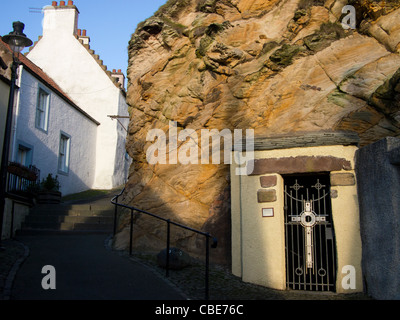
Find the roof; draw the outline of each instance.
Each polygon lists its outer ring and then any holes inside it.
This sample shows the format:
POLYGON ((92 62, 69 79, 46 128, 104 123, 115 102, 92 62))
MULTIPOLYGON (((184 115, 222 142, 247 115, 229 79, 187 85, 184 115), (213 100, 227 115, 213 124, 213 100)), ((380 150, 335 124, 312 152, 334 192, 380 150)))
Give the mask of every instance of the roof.
MULTIPOLYGON (((351 145, 358 146, 360 140, 357 133, 349 131, 321 131, 317 132, 294 132, 285 134, 266 137, 254 137, 254 144, 251 145, 255 151, 262 150, 266 150, 283 149, 303 147, 322 146, 342 145, 347 146, 351 145)), ((246 141, 244 138, 241 143, 236 143, 233 150, 246 150, 246 141)))
MULTIPOLYGON (((123 94, 126 95, 125 89, 124 89, 123 85, 118 82, 118 78, 111 76, 116 73, 107 70, 107 66, 103 64, 103 60, 101 60, 99 55, 94 53, 96 52, 92 48, 91 50, 90 44, 86 44, 79 35, 79 34, 76 34, 75 37, 79 42, 87 51, 98 64, 100 67, 110 79, 115 86, 119 89, 120 89, 123 94)), ((79 29, 78 28, 78 33, 79 33, 79 29)), ((120 74, 124 74, 122 73, 117 73, 120 74)))
MULTIPOLYGON (((113 72, 107 70, 107 66, 103 64, 103 60, 101 60, 99 55, 95 54, 94 50, 90 48, 90 37, 85 34, 87 30, 83 29, 75 29, 73 35, 76 39, 87 51, 96 62, 108 77, 113 84, 120 90, 124 97, 126 97, 126 93, 123 80, 121 84, 118 76, 116 77, 113 75, 117 75, 124 74, 113 72)), ((74 1, 68 1, 67 6, 64 1, 60 1, 59 5, 56 1, 52 1, 52 5, 44 8, 44 10, 49 9, 71 9, 76 10, 78 16, 80 13, 76 5, 74 5, 74 1)), ((39 36, 38 40, 34 42, 33 46, 29 47, 29 51, 27 54, 33 49, 34 49, 37 44, 44 36, 39 36)), ((76 26, 73 27, 76 28, 76 26)))
MULTIPOLYGON (((100 125, 100 123, 92 117, 71 100, 71 99, 58 85, 51 77, 46 74, 43 70, 22 54, 19 54, 18 58, 20 62, 24 67, 24 69, 31 73, 33 76, 45 84, 55 92, 61 98, 75 109, 97 125, 100 125)), ((10 47, 4 42, 0 36, 0 46, 5 48, 11 53, 10 47)))
MULTIPOLYGON (((95 54, 95 50, 91 49, 90 44, 85 42, 83 39, 84 38, 90 39, 88 38, 90 37, 78 35, 82 29, 78 29, 78 34, 74 34, 74 36, 81 45, 83 46, 96 62, 99 66, 109 78, 114 85, 119 89, 120 89, 121 93, 126 97, 126 93, 125 89, 123 85, 119 83, 118 78, 111 76, 114 74, 122 75, 124 74, 119 72, 115 73, 108 70, 106 65, 104 65, 103 60, 101 60, 99 55, 95 54)), ((34 42, 33 46, 30 47, 28 53, 32 50, 43 37, 44 36, 39 36, 38 40, 34 42)))

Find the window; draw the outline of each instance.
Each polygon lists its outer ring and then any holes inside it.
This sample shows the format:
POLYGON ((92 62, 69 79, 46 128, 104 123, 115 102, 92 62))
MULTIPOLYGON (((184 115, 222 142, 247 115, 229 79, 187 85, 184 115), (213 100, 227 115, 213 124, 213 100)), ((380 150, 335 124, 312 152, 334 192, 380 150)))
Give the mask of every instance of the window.
POLYGON ((68 174, 69 170, 69 164, 70 144, 70 136, 64 133, 60 133, 59 157, 58 168, 59 172, 64 174, 68 174))
POLYGON ((47 132, 48 125, 49 103, 49 94, 41 88, 39 88, 37 104, 36 113, 36 120, 35 124, 36 128, 37 128, 46 132, 47 132))
POLYGON ((20 163, 22 165, 27 167, 31 165, 32 163, 32 148, 26 146, 21 144, 18 144, 17 157, 16 162, 20 163))

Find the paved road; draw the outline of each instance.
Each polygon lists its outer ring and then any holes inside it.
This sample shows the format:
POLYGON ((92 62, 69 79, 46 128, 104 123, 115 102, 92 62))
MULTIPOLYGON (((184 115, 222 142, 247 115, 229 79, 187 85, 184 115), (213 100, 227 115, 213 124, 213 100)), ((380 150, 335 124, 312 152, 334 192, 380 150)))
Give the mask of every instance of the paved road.
POLYGON ((152 272, 141 265, 129 259, 123 257, 105 247, 104 242, 107 236, 95 234, 55 234, 51 235, 29 235, 19 236, 17 239, 29 247, 30 253, 16 275, 11 296, 11 300, 179 300, 184 298, 177 290, 152 272), (44 290, 41 285, 43 277, 47 276, 41 272, 44 265, 51 265, 55 267, 56 273, 56 289, 44 290))

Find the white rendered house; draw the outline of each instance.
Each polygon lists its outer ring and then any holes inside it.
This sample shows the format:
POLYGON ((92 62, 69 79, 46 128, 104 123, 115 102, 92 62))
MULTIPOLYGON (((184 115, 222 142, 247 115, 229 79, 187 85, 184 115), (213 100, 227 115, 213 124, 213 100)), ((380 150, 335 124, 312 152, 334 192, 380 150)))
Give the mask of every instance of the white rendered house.
POLYGON ((44 7, 43 35, 37 43, 32 47, 27 56, 32 61, 51 77, 74 102, 89 115, 100 123, 97 127, 97 140, 95 148, 96 152, 90 155, 96 159, 94 181, 91 187, 95 189, 110 189, 125 183, 130 163, 125 150, 126 129, 129 121, 126 100, 126 96, 123 84, 124 78, 122 72, 110 72, 89 46, 90 38, 86 36, 86 31, 78 30, 78 19, 79 11, 71 0, 65 6, 65 1, 61 1, 59 5, 54 0, 51 6, 44 7))
MULTIPOLYGON (((26 167, 33 165, 40 170, 40 179, 45 178, 48 174, 57 175, 61 186, 61 191, 64 195, 82 191, 92 188, 95 176, 97 129, 100 123, 85 112, 69 98, 57 84, 40 68, 21 54, 19 57, 20 65, 17 78, 10 149, 9 161, 18 163, 26 167)), ((0 39, 0 49, 3 57, 11 56, 11 49, 0 39)), ((3 100, 9 100, 5 90, 5 96, 3 100)))
MULTIPOLYGON (((40 170, 40 179, 46 178, 48 174, 57 175, 59 180, 62 194, 65 195, 82 191, 92 188, 95 176, 97 130, 100 123, 77 106, 46 73, 24 56, 20 56, 20 64, 17 83, 18 89, 15 100, 10 155, 10 160, 26 167, 33 165, 40 170)), ((1 41, 1 45, 5 48, 5 44, 1 41)))

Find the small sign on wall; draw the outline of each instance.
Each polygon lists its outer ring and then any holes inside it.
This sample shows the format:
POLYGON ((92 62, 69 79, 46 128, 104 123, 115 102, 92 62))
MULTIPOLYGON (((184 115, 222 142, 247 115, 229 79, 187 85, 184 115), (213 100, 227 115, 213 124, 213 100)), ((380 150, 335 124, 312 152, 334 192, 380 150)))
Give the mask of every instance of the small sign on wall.
POLYGON ((273 217, 274 215, 274 209, 272 208, 262 208, 262 217, 273 217))

